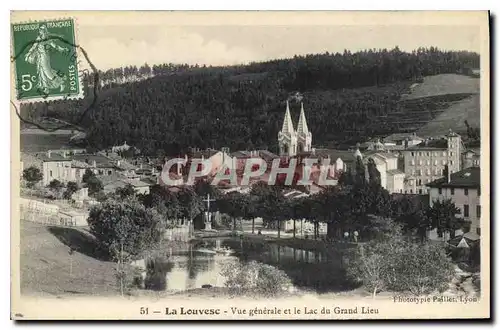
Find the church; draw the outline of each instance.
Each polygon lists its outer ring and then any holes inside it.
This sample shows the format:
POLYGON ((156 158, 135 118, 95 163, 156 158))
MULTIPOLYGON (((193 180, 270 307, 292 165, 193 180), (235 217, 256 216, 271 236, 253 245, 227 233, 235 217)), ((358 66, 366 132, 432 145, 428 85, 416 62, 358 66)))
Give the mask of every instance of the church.
MULTIPOLYGON (((358 157, 360 157, 366 166, 370 161, 375 164, 376 168, 380 175, 381 185, 391 193, 399 192, 403 192, 404 172, 398 170, 398 157, 391 153, 376 149, 371 151, 366 151, 364 156, 361 152, 358 145, 352 150, 343 150, 320 148, 312 148, 312 134, 308 126, 303 102, 300 105, 300 113, 296 130, 293 124, 289 103, 287 100, 285 113, 282 128, 278 135, 279 156, 287 158, 297 158, 299 165, 304 158, 309 158, 318 159, 318 164, 327 158, 329 166, 328 173, 329 178, 338 179, 341 172, 348 172, 355 168, 358 157)), ((314 166, 311 170, 311 179, 314 181, 320 170, 319 166, 314 166)), ((298 173, 302 173, 301 169, 298 169, 298 173)))
POLYGON ((312 133, 309 131, 303 105, 301 101, 301 109, 297 129, 295 131, 290 112, 289 100, 286 103, 286 111, 281 131, 278 133, 279 151, 279 156, 288 156, 292 157, 297 155, 297 153, 308 152, 312 151, 312 133))

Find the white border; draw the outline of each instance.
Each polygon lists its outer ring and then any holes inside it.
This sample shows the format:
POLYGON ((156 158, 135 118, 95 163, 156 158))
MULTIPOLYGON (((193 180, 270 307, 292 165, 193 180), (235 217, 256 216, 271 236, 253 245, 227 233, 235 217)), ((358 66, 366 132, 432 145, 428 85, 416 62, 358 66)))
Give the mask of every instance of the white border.
MULTIPOLYGON (((417 9, 426 10, 465 10, 477 10, 490 9, 498 15, 500 6, 498 0, 465 2, 446 0, 438 1, 432 0, 406 1, 392 0, 366 1, 330 2, 327 7, 324 1, 309 0, 305 1, 290 0, 282 3, 260 0, 240 2, 229 2, 222 0, 203 1, 203 0, 168 3, 168 7, 156 1, 138 1, 125 0, 107 3, 95 0, 90 0, 83 2, 75 2, 47 0, 42 2, 30 0, 19 4, 13 4, 8 8, 8 2, 2 2, 1 6, 8 10, 3 10, 4 29, 1 35, 4 45, 10 43, 10 23, 9 10, 33 9, 59 9, 63 8, 67 10, 88 9, 100 10, 109 9, 118 9, 122 10, 133 9, 167 9, 171 10, 202 9, 231 9, 262 10, 297 9, 362 10, 413 10, 417 9)), ((2 168, 0 177, 2 213, 4 237, 1 252, 4 263, 8 263, 10 256, 10 241, 9 237, 10 227, 9 221, 10 217, 10 170, 9 161, 0 162, 2 168)), ((4 106, 4 111, 0 112, 0 155, 10 155, 10 121, 8 108, 4 106)), ((2 304, 4 313, 2 328, 14 328, 14 323, 8 321, 6 315, 10 309, 10 303, 5 294, 2 304)), ((3 267, 2 282, 5 287, 4 292, 10 292, 10 276, 9 267, 3 267)), ((2 68, 4 77, 10 77, 10 67, 6 63, 10 56, 10 49, 5 47, 6 56, 2 68)), ((440 324, 425 324, 429 327, 454 328, 460 324, 440 324)), ((4 87, 2 96, 5 106, 10 98, 10 94, 4 87)), ((496 224, 492 237, 499 237, 500 231, 500 225, 496 224)), ((211 324, 201 323, 194 326, 213 327, 217 327, 224 324, 211 324)), ((104 326, 99 324, 90 324, 88 328, 98 329, 104 326)), ((490 93, 498 95, 498 86, 490 93)), ((181 324, 183 328, 192 326, 194 324, 181 324)), ((404 324, 404 327, 419 326, 414 324, 404 324)), ((168 327, 177 327, 177 324, 168 323, 168 327)), ((368 324, 372 326, 388 326, 383 324, 368 324)), ((495 182, 497 187, 500 180, 497 175, 495 182)), ((61 325, 69 329, 73 324, 61 325)), ((358 324, 354 327, 363 327, 367 325, 358 324)), ((499 127, 498 114, 495 123, 499 127)), ((498 307, 498 302, 496 308, 492 315, 496 314, 498 307)), ((295 324, 287 323, 283 326, 292 326, 295 324)), ((328 323, 323 323, 324 326, 332 326, 328 323)), ((268 326, 259 324, 252 324, 256 326, 268 326)), ((496 142, 496 133, 492 140, 496 142)), ((492 219, 499 219, 494 215, 492 219)), ((273 326, 280 325, 274 322, 273 326)), ((496 53, 494 59, 498 59, 496 53)), ((226 325, 234 326, 234 323, 226 325)), ((300 322, 297 326, 303 326, 300 322)), ((343 325, 338 323, 334 326, 343 325)))

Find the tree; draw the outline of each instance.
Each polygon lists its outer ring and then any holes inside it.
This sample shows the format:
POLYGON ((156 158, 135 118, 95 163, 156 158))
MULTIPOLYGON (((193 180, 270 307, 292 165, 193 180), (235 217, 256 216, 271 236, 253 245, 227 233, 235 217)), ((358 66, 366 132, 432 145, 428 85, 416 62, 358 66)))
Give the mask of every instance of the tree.
POLYGON ((82 177, 82 181, 83 183, 87 183, 89 179, 89 178, 94 177, 95 177, 95 175, 93 171, 89 169, 86 169, 85 172, 82 177))
POLYGON ((432 207, 427 210, 427 216, 430 222, 430 229, 437 229, 439 236, 448 231, 452 239, 455 235, 455 231, 459 229, 463 226, 464 222, 463 218, 457 217, 461 212, 452 201, 448 199, 443 201, 435 201, 432 206, 432 207))
POLYGON ((79 187, 77 183, 73 181, 71 181, 67 183, 66 188, 63 194, 63 198, 66 199, 71 199, 72 195, 79 190, 79 187))
POLYGON ((53 179, 49 184, 49 188, 54 191, 56 192, 60 192, 60 191, 64 185, 63 183, 56 179, 53 179))
POLYGON ((126 274, 126 263, 132 259, 139 257, 147 250, 155 247, 161 242, 166 226, 161 217, 155 210, 146 208, 135 199, 130 198, 123 201, 108 200, 99 205, 92 207, 89 213, 88 221, 90 231, 99 242, 117 263, 117 277, 119 281, 122 296, 124 292, 126 274))
POLYGON ((278 232, 278 237, 280 237, 281 229, 281 222, 287 214, 291 214, 288 210, 288 206, 285 202, 285 198, 283 194, 282 187, 278 186, 271 186, 264 182, 260 182, 253 185, 250 194, 254 196, 252 200, 255 213, 254 215, 261 217, 266 224, 272 226, 277 226, 278 232))
POLYGON ((425 240, 427 231, 431 229, 431 225, 427 216, 426 211, 420 200, 405 196, 393 200, 391 207, 391 216, 395 222, 402 226, 403 233, 412 234, 416 233, 421 240, 425 240))
POLYGON ((166 226, 161 217, 154 209, 146 208, 135 199, 129 198, 122 201, 110 199, 99 205, 93 206, 89 213, 88 221, 90 231, 103 246, 109 252, 111 256, 116 258, 124 255, 138 256, 144 251, 153 247, 161 241, 162 235, 166 226))
POLYGON ((373 158, 369 158, 368 161, 367 165, 367 169, 369 177, 369 181, 371 184, 380 185, 381 185, 381 177, 380 173, 376 167, 376 166, 375 162, 373 158))
POLYGON ((126 198, 132 196, 133 196, 137 193, 136 192, 134 188, 131 184, 127 184, 127 185, 123 187, 119 187, 115 190, 115 194, 119 197, 122 198, 126 198))
POLYGON ((387 232, 380 237, 367 243, 358 245, 358 249, 355 254, 355 258, 350 262, 347 270, 350 277, 363 283, 366 289, 370 291, 374 299, 378 291, 387 290, 398 292, 410 292, 417 295, 428 294, 436 290, 441 292, 445 290, 453 274, 454 267, 451 259, 447 257, 443 247, 430 242, 418 243, 404 237, 398 225, 392 225, 393 230, 387 232))
POLYGON ((182 189, 177 193, 177 198, 179 202, 180 208, 180 213, 183 218, 189 220, 191 224, 195 217, 204 211, 204 205, 200 197, 195 192, 191 187, 186 187, 182 189))
POLYGON ((95 176, 92 176, 87 179, 86 184, 88 189, 89 195, 94 195, 103 190, 103 185, 101 181, 95 176))
POLYGON ((32 166, 23 170, 23 179, 26 180, 27 184, 28 187, 32 187, 37 183, 43 179, 43 175, 40 170, 39 168, 32 166))

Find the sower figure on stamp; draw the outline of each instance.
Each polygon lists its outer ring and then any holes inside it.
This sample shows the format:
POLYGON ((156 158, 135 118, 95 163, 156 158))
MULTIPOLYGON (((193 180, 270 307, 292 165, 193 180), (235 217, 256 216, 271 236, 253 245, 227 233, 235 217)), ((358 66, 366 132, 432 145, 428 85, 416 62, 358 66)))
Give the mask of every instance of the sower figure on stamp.
POLYGON ((61 93, 65 87, 65 76, 59 74, 56 70, 52 69, 49 51, 52 49, 60 52, 64 52, 68 51, 68 48, 57 45, 54 39, 47 39, 52 35, 47 30, 46 26, 42 25, 39 29, 39 34, 34 43, 26 54, 25 59, 26 62, 36 65, 37 73, 37 86, 39 90, 45 94, 48 94, 50 90, 59 88, 61 93))

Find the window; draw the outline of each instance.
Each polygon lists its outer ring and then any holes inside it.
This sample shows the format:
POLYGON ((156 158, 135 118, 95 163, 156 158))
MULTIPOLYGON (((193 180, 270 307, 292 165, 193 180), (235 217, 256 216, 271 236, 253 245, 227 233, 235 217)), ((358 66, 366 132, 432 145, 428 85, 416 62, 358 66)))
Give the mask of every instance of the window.
POLYGON ((464 217, 469 217, 469 206, 468 204, 464 204, 464 217))
POLYGON ((429 175, 431 174, 430 170, 428 167, 426 170, 426 174, 429 175))
POLYGON ((422 165, 422 160, 420 158, 418 164, 421 165, 422 165))
POLYGON ((438 152, 434 152, 434 156, 438 156, 439 155, 438 152))
POLYGON ((476 232, 479 236, 480 234, 480 228, 476 228, 476 232))
POLYGON ((438 194, 441 195, 442 195, 442 188, 438 188, 438 194))
POLYGON ((435 175, 439 175, 440 171, 439 169, 435 169, 435 175))
POLYGON ((430 156, 430 152, 427 152, 427 156, 430 156))
POLYGON ((434 160, 434 165, 437 165, 438 163, 438 161, 436 160, 434 160))
POLYGON ((53 175, 52 170, 51 169, 49 174, 51 178, 53 175))
POLYGON ((410 194, 414 193, 413 192, 412 188, 411 190, 410 188, 410 194))
POLYGON ((430 165, 430 160, 427 160, 426 163, 428 165, 430 165))
POLYGON ((442 160, 442 165, 446 165, 446 160, 442 160))
POLYGON ((411 172, 413 176, 414 174, 415 176, 415 170, 413 168, 411 172))
POLYGON ((112 175, 112 171, 110 169, 108 172, 108 175, 112 175))
POLYGON ((453 161, 450 160, 450 165, 453 165, 453 161))
POLYGON ((422 189, 419 189, 419 194, 422 194, 422 189))
POLYGON ((415 153, 413 152, 411 152, 411 156, 414 157, 415 155, 415 153))
POLYGON ((453 155, 453 152, 450 152, 450 157, 454 156, 453 155))
POLYGON ((482 206, 478 205, 476 207, 476 217, 479 219, 481 216, 481 207, 482 206))
POLYGON ((442 153, 442 156, 446 156, 446 152, 444 150, 442 153))
POLYGON ((422 152, 418 152, 418 155, 421 156, 422 154, 422 152))
POLYGON ((481 190, 482 189, 478 188, 478 196, 482 195, 481 194, 481 190))
POLYGON ((417 183, 418 181, 417 185, 419 186, 422 185, 422 180, 420 179, 418 179, 417 183))
POLYGON ((464 188, 464 195, 468 196, 468 188, 464 188))
POLYGON ((412 159, 410 163, 411 165, 415 165, 415 161, 412 159))
POLYGON ((404 192, 402 191, 404 190, 400 189, 400 193, 404 192))
POLYGON ((451 188, 450 191, 451 195, 454 195, 454 188, 451 188))

